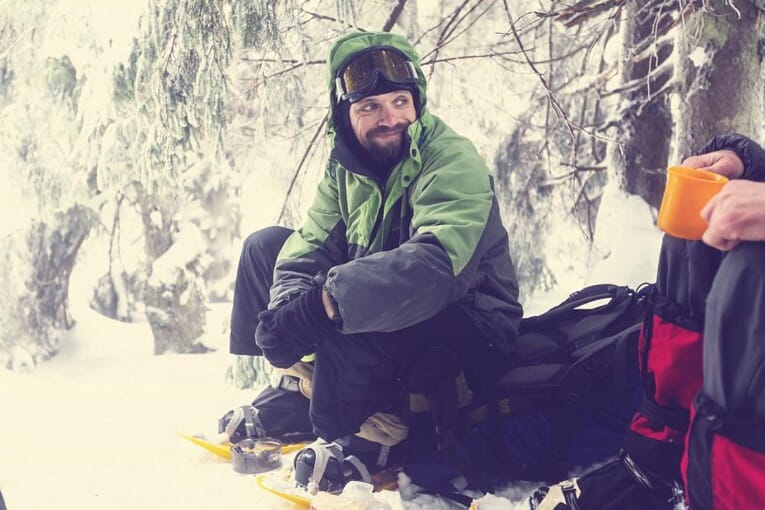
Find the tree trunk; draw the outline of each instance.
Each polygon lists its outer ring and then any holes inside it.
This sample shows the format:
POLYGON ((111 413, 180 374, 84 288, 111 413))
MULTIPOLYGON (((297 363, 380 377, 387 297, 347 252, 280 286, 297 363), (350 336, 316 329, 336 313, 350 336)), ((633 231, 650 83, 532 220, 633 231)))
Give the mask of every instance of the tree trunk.
POLYGON ((672 120, 668 96, 662 89, 672 78, 672 68, 669 61, 674 48, 670 42, 659 44, 656 49, 634 56, 636 48, 650 47, 656 34, 663 33, 669 24, 673 23, 672 12, 668 9, 655 14, 640 2, 630 2, 625 8, 622 19, 623 42, 622 51, 622 83, 631 85, 621 94, 621 121, 617 126, 615 137, 620 144, 613 145, 610 160, 613 166, 611 177, 621 179, 621 188, 628 193, 640 196, 652 207, 658 208, 661 202, 672 134, 672 120))
POLYGON ((203 332, 206 321, 207 300, 202 279, 199 273, 198 261, 205 247, 198 229, 190 225, 181 233, 176 214, 178 206, 177 198, 146 193, 139 188, 138 199, 144 226, 145 248, 150 265, 147 269, 147 279, 141 293, 147 316, 154 338, 154 354, 161 354, 168 351, 193 354, 210 350, 198 342, 203 332))
POLYGON ((539 159, 539 144, 527 139, 530 120, 522 119, 519 124, 500 146, 495 157, 494 163, 496 170, 496 190, 506 228, 511 234, 509 240, 512 256, 522 295, 528 296, 551 289, 556 282, 547 262, 545 251, 545 237, 549 230, 549 221, 553 211, 552 187, 544 184, 547 176, 544 166, 544 162, 539 159))
POLYGON ((4 291, 0 308, 0 338, 0 357, 9 368, 30 368, 38 362, 49 358, 58 352, 61 330, 69 329, 75 324, 68 311, 69 280, 77 255, 95 220, 95 216, 90 209, 82 206, 74 206, 63 212, 56 213, 52 224, 35 220, 26 233, 25 243, 20 251, 9 237, 4 244, 4 258, 0 268, 4 291))
POLYGON ((762 43, 765 37, 759 9, 751 1, 736 1, 735 6, 740 12, 740 18, 731 6, 721 0, 715 13, 698 12, 687 18, 678 42, 679 64, 679 114, 675 139, 675 152, 674 161, 680 161, 690 155, 714 135, 727 132, 740 132, 757 140, 762 136, 763 112, 765 108, 763 97, 762 43))
POLYGON ((171 269, 172 277, 168 279, 166 271, 159 271, 165 274, 160 277, 154 273, 145 287, 143 296, 147 316, 154 338, 154 354, 162 354, 166 352, 191 353, 199 353, 208 352, 208 348, 197 342, 204 331, 206 320, 206 301, 203 289, 198 284, 199 279, 184 268, 176 267, 171 269))

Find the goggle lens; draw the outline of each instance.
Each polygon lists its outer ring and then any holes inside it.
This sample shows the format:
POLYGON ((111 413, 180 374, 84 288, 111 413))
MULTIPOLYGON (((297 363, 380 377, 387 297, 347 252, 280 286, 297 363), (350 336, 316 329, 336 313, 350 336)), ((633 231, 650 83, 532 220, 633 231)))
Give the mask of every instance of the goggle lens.
POLYGON ((357 56, 342 70, 337 79, 338 95, 340 99, 347 99, 360 96, 375 84, 375 80, 378 73, 385 77, 388 81, 398 84, 409 84, 416 83, 417 77, 413 64, 401 52, 385 48, 369 51, 357 56))

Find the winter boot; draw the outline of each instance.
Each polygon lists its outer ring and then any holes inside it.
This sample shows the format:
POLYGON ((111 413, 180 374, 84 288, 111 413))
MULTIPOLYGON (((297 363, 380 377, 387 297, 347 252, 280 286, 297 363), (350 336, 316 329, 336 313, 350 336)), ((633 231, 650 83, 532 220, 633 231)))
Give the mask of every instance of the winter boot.
POLYGON ((332 443, 319 439, 296 454, 294 461, 295 485, 308 489, 312 493, 319 491, 339 493, 348 482, 354 480, 374 484, 373 475, 389 466, 399 465, 402 459, 402 448, 399 444, 390 448, 352 435, 343 437, 332 443))
POLYGON ((217 431, 233 443, 246 439, 269 437, 277 438, 286 443, 293 443, 315 439, 308 413, 310 401, 299 391, 299 378, 283 374, 274 386, 267 386, 249 405, 228 411, 219 421, 217 431))

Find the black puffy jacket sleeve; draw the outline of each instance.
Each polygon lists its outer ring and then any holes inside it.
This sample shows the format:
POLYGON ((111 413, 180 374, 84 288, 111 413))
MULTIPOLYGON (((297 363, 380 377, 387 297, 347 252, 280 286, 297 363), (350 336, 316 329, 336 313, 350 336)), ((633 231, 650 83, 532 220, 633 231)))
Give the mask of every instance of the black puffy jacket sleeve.
POLYGON ((765 151, 758 143, 743 135, 734 133, 715 136, 700 149, 696 154, 702 154, 726 149, 733 150, 737 154, 744 164, 744 171, 741 178, 754 181, 765 182, 765 151))

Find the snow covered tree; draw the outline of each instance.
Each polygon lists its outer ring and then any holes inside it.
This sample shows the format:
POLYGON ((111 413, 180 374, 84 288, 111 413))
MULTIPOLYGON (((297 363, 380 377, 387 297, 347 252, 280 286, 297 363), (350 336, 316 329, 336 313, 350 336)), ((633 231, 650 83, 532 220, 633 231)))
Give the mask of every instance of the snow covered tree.
POLYGON ((606 15, 590 25, 566 24, 558 3, 550 2, 546 10, 525 12, 505 4, 506 33, 505 38, 517 54, 512 71, 515 75, 529 74, 526 109, 500 147, 495 161, 499 194, 509 229, 513 234, 510 241, 522 288, 527 297, 555 286, 557 268, 551 267, 550 260, 569 259, 568 265, 575 270, 571 254, 583 249, 592 241, 605 176, 606 138, 598 129, 604 121, 606 107, 601 96, 607 70, 606 49, 617 28, 616 23, 606 15), (578 238, 550 229, 555 225, 566 224, 565 230, 579 232, 578 238))
POLYGON ((115 101, 122 120, 115 122, 113 143, 125 146, 128 157, 124 164, 105 169, 100 181, 122 191, 129 189, 142 219, 146 257, 145 276, 137 287, 155 338, 155 351, 199 352, 207 349, 197 342, 204 329, 207 298, 204 276, 220 276, 228 270, 228 247, 238 224, 237 211, 228 207, 230 170, 223 152, 223 133, 225 126, 226 73, 231 53, 231 28, 224 1, 200 1, 152 0, 141 21, 130 59, 115 72, 115 101), (180 243, 185 250, 172 249, 180 243))
POLYGON ((53 56, 45 53, 46 37, 56 14, 46 8, 45 2, 24 2, 0 12, 0 56, 2 75, 0 110, 0 151, 3 167, 9 172, 8 183, 14 185, 26 210, 15 210, 9 221, 11 225, 0 241, 3 247, 0 259, 0 283, 4 290, 0 299, 0 364, 13 368, 30 367, 58 352, 61 332, 74 324, 68 310, 69 278, 79 251, 95 220, 94 212, 87 204, 91 194, 89 169, 73 156, 76 134, 75 125, 82 80, 68 55, 53 56))
POLYGON ((640 196, 652 207, 659 208, 663 192, 665 171, 669 155, 673 121, 670 109, 670 93, 674 84, 673 65, 674 33, 671 29, 676 25, 680 12, 675 3, 654 0, 647 2, 628 2, 623 8, 620 16, 622 46, 620 50, 621 84, 608 92, 619 96, 619 105, 608 121, 609 133, 616 141, 611 146, 611 175, 622 182, 621 186, 626 192, 640 196))

